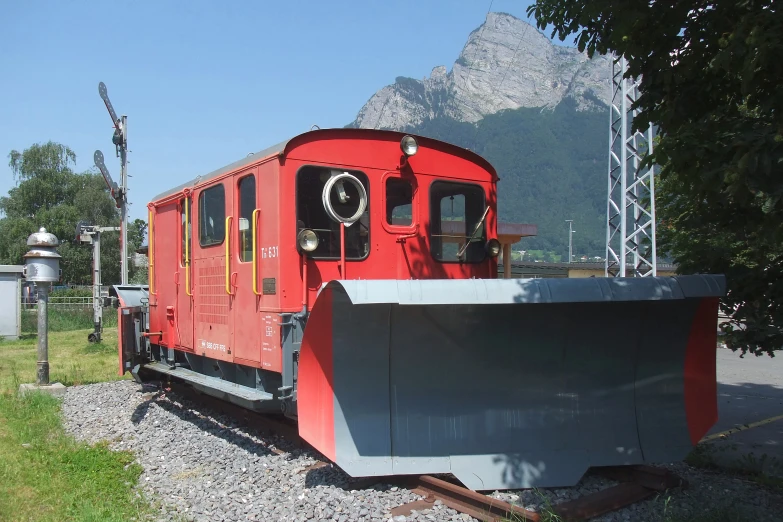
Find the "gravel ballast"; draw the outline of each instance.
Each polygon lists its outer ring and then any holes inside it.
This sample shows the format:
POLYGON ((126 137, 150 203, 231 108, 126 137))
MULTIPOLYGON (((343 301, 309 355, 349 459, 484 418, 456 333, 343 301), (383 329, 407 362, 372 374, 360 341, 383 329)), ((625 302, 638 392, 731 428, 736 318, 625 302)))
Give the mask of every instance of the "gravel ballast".
MULTIPOLYGON (((407 490, 386 483, 359 490, 351 489, 353 480, 332 464, 312 470, 306 468, 324 460, 319 454, 299 448, 278 436, 261 436, 219 412, 173 393, 164 392, 154 385, 141 385, 128 380, 72 387, 67 390, 62 406, 65 429, 77 438, 91 442, 108 441, 113 449, 132 450, 144 471, 140 479, 141 493, 161 506, 159 519, 205 521, 234 520, 289 521, 319 520, 354 521, 389 520, 391 508, 422 498, 407 490)), ((728 507, 742 512, 750 520, 780 520, 783 512, 783 493, 728 474, 691 468, 683 463, 666 466, 690 483, 689 489, 678 489, 658 497, 594 519, 598 521, 662 520, 666 512, 683 517, 683 521, 708 509, 728 507)), ((588 475, 574 488, 496 492, 492 496, 539 512, 546 506, 585 495, 613 485, 610 480, 588 475)), ((432 509, 404 517, 394 517, 395 521, 457 521, 473 519, 437 503, 432 509)))

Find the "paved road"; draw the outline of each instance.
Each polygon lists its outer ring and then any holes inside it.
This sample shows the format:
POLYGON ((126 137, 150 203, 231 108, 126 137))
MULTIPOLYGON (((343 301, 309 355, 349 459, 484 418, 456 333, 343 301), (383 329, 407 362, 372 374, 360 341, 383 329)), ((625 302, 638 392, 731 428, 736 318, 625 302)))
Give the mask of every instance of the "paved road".
MULTIPOLYGON (((741 359, 738 354, 727 349, 719 348, 717 362, 719 421, 709 434, 718 433, 745 425, 783 415, 783 354, 772 359, 768 356, 758 357, 751 355, 741 359)), ((767 473, 783 476, 783 418, 757 427, 752 427, 709 442, 714 451, 711 452, 716 461, 729 465, 744 457, 746 465, 749 459, 759 459, 766 454, 768 458, 758 466, 767 473)))

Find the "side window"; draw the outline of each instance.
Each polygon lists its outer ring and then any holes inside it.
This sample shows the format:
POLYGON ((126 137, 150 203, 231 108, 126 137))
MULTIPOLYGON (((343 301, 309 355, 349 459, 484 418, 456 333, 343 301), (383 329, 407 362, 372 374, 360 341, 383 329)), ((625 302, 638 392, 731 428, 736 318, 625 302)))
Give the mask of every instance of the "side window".
POLYGON ((239 244, 240 260, 244 262, 252 261, 252 214, 256 207, 256 184, 254 175, 250 175, 240 179, 238 186, 239 190, 239 224, 238 228, 239 236, 239 244))
MULTIPOLYGON (((340 224, 329 217, 323 205, 322 196, 325 184, 331 176, 347 172, 356 177, 363 186, 367 194, 368 202, 366 209, 359 220, 345 229, 345 247, 346 259, 363 259, 369 255, 370 244, 369 233, 370 200, 371 200, 369 181, 365 173, 344 169, 334 169, 323 167, 306 166, 301 168, 297 174, 296 193, 297 234, 303 229, 309 229, 316 233, 318 240, 317 248, 311 253, 312 258, 329 259, 340 259, 340 224)), ((341 214, 350 215, 358 210, 359 192, 352 183, 341 183, 339 189, 339 197, 333 196, 332 203, 341 214)))
POLYGON ((192 229, 191 225, 192 217, 192 208, 190 200, 188 198, 180 200, 181 214, 181 266, 187 266, 187 261, 192 258, 192 229), (189 207, 186 213, 186 204, 189 207), (187 219, 187 230, 186 227, 186 217, 187 219))
POLYGON ((446 262, 466 262, 473 263, 482 261, 485 257, 486 223, 482 222, 476 231, 477 226, 484 215, 485 207, 484 191, 480 186, 467 184, 435 181, 430 187, 430 200, 431 226, 430 235, 432 255, 436 260, 446 262), (461 257, 457 256, 471 236, 474 235, 461 257))
POLYGON ((199 197, 199 225, 200 245, 203 247, 222 244, 225 237, 225 191, 222 184, 209 188, 202 191, 199 197))
POLYGON ((391 225, 398 226, 407 226, 411 225, 413 219, 412 215, 413 187, 409 181, 399 178, 389 177, 386 181, 386 222, 391 225))

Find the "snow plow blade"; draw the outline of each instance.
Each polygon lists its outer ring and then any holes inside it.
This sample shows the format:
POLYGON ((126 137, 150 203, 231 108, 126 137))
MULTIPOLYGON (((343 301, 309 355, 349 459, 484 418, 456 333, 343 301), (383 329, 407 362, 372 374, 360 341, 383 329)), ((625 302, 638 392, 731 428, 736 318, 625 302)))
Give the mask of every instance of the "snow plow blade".
POLYGON ((534 279, 502 280, 332 281, 321 291, 310 314, 301 347, 298 383, 299 435, 352 476, 451 473, 472 490, 573 486, 590 467, 681 461, 717 420, 716 353, 718 299, 726 293, 723 275, 644 278, 534 279))

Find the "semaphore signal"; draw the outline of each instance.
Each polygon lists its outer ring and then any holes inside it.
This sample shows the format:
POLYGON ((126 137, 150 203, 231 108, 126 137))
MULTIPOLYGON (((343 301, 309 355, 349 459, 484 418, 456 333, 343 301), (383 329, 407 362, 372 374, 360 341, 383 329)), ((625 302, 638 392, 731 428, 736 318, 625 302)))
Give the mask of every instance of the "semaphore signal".
POLYGON ((112 141, 116 149, 116 154, 121 160, 120 186, 113 181, 105 165, 103 154, 99 149, 94 152, 94 161, 96 166, 101 172, 109 188, 112 197, 121 211, 121 236, 120 240, 121 254, 121 284, 125 286, 128 282, 127 229, 128 225, 127 176, 127 115, 118 117, 108 96, 106 85, 100 81, 99 86, 99 93, 110 115, 114 128, 114 133, 112 137, 112 141))

